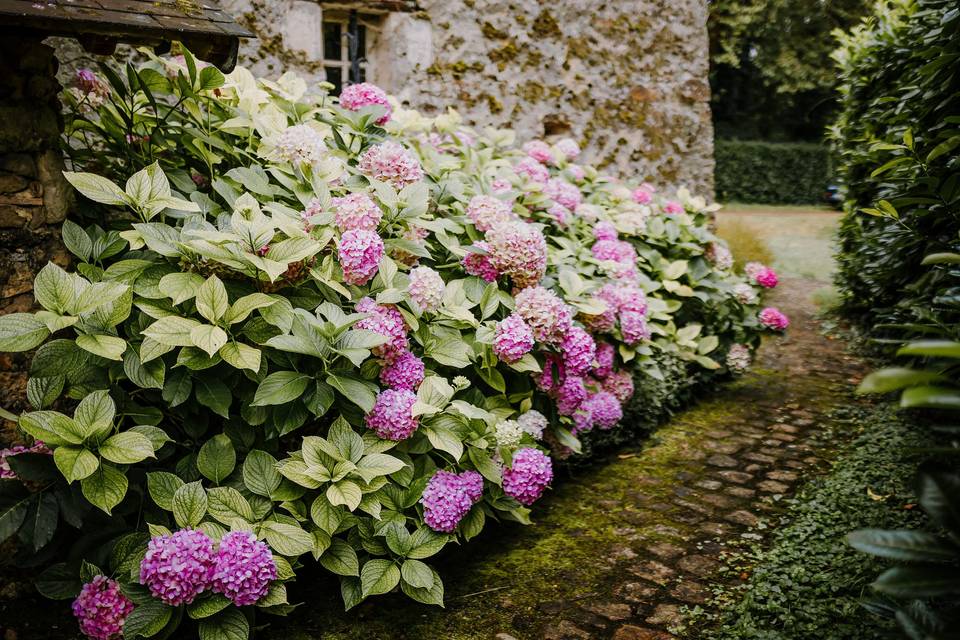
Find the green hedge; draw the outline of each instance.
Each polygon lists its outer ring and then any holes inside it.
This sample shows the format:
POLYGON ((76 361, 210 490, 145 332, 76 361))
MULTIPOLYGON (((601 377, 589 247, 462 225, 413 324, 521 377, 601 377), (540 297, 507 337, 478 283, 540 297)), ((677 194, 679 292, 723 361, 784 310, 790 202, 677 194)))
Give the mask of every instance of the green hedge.
POLYGON ((773 204, 810 204, 822 202, 824 191, 830 180, 829 152, 824 146, 811 143, 775 143, 759 141, 717 140, 715 144, 715 184, 717 199, 724 202, 739 202, 773 204))

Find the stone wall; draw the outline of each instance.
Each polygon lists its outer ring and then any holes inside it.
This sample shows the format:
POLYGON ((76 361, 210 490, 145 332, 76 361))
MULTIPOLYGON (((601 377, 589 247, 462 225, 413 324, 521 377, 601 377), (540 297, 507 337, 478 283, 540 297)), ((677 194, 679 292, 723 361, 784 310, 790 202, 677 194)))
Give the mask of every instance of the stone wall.
MULTIPOLYGON (((35 275, 50 259, 65 266, 69 256, 60 241, 59 229, 69 206, 69 187, 62 175, 63 163, 59 145, 62 122, 57 94, 61 88, 55 77, 57 65, 52 49, 37 39, 0 31, 0 314, 31 310, 33 303, 32 284, 35 275)), ((4 353, 0 355, 0 406, 15 411, 23 407, 29 356, 4 353)))
POLYGON ((588 160, 622 175, 670 185, 686 184, 706 195, 713 195, 712 127, 709 108, 707 17, 706 0, 556 0, 548 3, 535 0, 420 0, 415 7, 409 2, 320 2, 293 0, 263 3, 246 0, 224 0, 223 7, 260 37, 243 44, 240 61, 262 74, 275 75, 292 68, 316 80, 323 79, 320 26, 323 12, 354 5, 372 17, 368 37, 369 78, 417 109, 430 113, 452 104, 474 125, 513 126, 521 140, 553 135, 571 135, 586 149, 588 160))

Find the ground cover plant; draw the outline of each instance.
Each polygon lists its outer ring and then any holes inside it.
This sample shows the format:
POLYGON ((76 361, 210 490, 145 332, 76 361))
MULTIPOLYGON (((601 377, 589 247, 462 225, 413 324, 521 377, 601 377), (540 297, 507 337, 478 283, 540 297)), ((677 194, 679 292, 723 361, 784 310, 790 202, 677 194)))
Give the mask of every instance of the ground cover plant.
POLYGON ((774 271, 755 262, 736 274, 727 247, 708 230, 710 206, 688 193, 661 194, 649 185, 632 185, 575 162, 580 151, 572 140, 515 145, 512 132, 468 129, 452 111, 431 119, 402 108, 371 84, 348 87, 337 100, 289 73, 272 82, 239 68, 227 76, 185 54, 114 71, 81 72, 69 94, 68 147, 74 170, 66 175, 83 197, 78 218, 90 224, 64 223, 63 239, 77 260, 71 271, 50 263, 36 278, 38 312, 0 317, 0 349, 35 352, 27 390, 32 409, 18 418, 27 448, 5 451, 0 540, 18 535, 23 562, 46 566, 37 587, 52 598, 71 599, 82 631, 92 638, 181 637, 189 626, 205 640, 247 638, 256 612, 289 614, 285 585, 311 557, 339 579, 345 607, 397 588, 419 602, 442 605, 444 584, 426 560, 451 542, 471 540, 491 520, 529 521, 530 508, 552 482, 553 460, 577 454, 593 434, 611 430, 671 368, 693 381, 746 369, 762 330, 784 331, 787 317, 761 305, 761 290, 777 285, 774 271))

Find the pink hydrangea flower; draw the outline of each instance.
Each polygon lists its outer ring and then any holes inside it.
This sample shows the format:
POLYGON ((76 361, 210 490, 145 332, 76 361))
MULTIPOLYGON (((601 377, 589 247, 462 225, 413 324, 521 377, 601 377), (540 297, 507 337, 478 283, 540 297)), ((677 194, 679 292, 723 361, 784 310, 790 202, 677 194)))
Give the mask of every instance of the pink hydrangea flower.
POLYGON ((532 158, 522 158, 514 167, 515 174, 524 176, 530 181, 535 183, 546 184, 550 177, 549 170, 543 165, 532 158))
POLYGON ((505 319, 497 323, 495 330, 494 341, 492 348, 495 355, 502 361, 511 364, 520 360, 523 356, 531 351, 534 345, 534 338, 530 328, 518 313, 512 313, 505 319))
POLYGON ((628 344, 632 345, 648 339, 652 336, 644 314, 633 311, 623 311, 620 315, 620 327, 623 340, 628 344))
MULTIPOLYGON (((375 231, 382 220, 382 211, 368 195, 361 192, 356 192, 343 197, 332 198, 331 203, 334 210, 334 216, 335 224, 341 232, 356 230, 375 231)), ((308 212, 312 210, 308 207, 308 212)))
POLYGON ((344 281, 349 284, 356 285, 362 285, 368 282, 375 276, 384 253, 384 243, 378 234, 373 231, 356 229, 343 232, 338 248, 338 257, 343 271, 344 281))
POLYGON ((581 150, 577 142, 570 138, 563 138, 554 145, 554 148, 564 156, 566 160, 571 161, 575 159, 580 154, 581 150))
POLYGON ((199 530, 183 529, 168 535, 154 536, 148 544, 148 550, 140 565, 140 583, 148 587, 153 596, 172 606, 177 606, 191 603, 196 597, 210 586, 211 573, 214 566, 213 543, 206 534, 199 530))
POLYGON ((529 410, 518 417, 517 421, 523 431, 533 437, 534 439, 539 440, 543 437, 543 434, 548 425, 547 418, 541 413, 535 410, 529 410))
POLYGON ((539 286, 534 286, 521 290, 515 297, 515 311, 520 315, 530 328, 536 340, 547 344, 559 344, 572 326, 572 313, 567 304, 551 291, 539 286))
POLYGON ((482 495, 483 479, 477 471, 465 471, 460 474, 439 469, 432 476, 423 492, 421 499, 424 509, 424 521, 432 530, 444 533, 452 533, 460 522, 482 495))
POLYGON ((766 307, 758 315, 761 324, 771 329, 779 331, 785 330, 789 325, 789 320, 787 316, 774 307, 766 307))
POLYGON ((491 186, 492 191, 496 194, 500 194, 508 192, 512 189, 512 185, 507 179, 498 178, 492 181, 491 186))
POLYGON ((732 344, 728 352, 726 358, 726 364, 732 373, 740 373, 748 369, 751 363, 751 352, 748 346, 743 344, 732 344))
POLYGON ((664 212, 668 214, 673 215, 679 214, 684 212, 684 206, 678 202, 674 201, 667 201, 664 205, 664 212))
POLYGON ((562 415, 573 415, 582 402, 587 398, 587 391, 582 377, 573 375, 565 375, 560 385, 555 388, 557 411, 562 415))
POLYGON ((505 468, 503 472, 503 489, 505 494, 514 498, 523 505, 528 506, 534 503, 542 494, 553 478, 552 462, 548 456, 538 449, 530 448, 520 448, 513 455, 511 468, 505 468))
POLYGON ((597 347, 593 338, 587 331, 574 325, 567 333, 562 340, 560 347, 564 362, 565 369, 573 375, 581 376, 587 373, 591 368, 596 355, 597 347))
POLYGON ((354 326, 355 328, 369 330, 389 338, 388 343, 373 348, 373 353, 389 362, 408 348, 407 329, 403 316, 394 306, 377 304, 372 298, 364 297, 355 304, 355 311, 369 315, 358 321, 354 326))
POLYGON ((601 221, 596 223, 593 229, 593 234, 596 241, 614 241, 618 239, 618 232, 615 226, 610 221, 601 221))
POLYGON ((637 260, 637 255, 636 251, 631 243, 615 239, 602 239, 596 241, 591 248, 591 252, 595 259, 602 261, 611 261, 623 265, 627 265, 634 266, 637 260))
POLYGON ((569 209, 558 203, 553 203, 547 210, 547 214, 561 227, 565 227, 568 223, 571 216, 571 212, 569 209))
POLYGON ((596 348, 596 363, 593 369, 593 376, 601 380, 607 377, 612 373, 615 357, 615 349, 613 345, 607 342, 599 342, 596 348))
POLYGON ((442 302, 445 288, 445 283, 438 272, 426 266, 420 266, 411 270, 409 276, 408 295, 423 311, 434 311, 439 308, 442 302))
POLYGON ((567 174, 575 181, 578 182, 583 181, 586 175, 585 170, 580 165, 574 164, 569 164, 566 169, 567 174))
POLYGON ((520 221, 503 224, 489 231, 486 236, 490 249, 491 264, 502 274, 510 276, 517 287, 529 287, 538 284, 545 274, 547 257, 547 247, 544 235, 537 227, 520 221))
POLYGON ((619 370, 613 372, 601 381, 601 388, 616 397, 619 402, 624 403, 628 401, 633 395, 635 390, 632 376, 630 372, 626 370, 619 370))
POLYGON ((534 140, 528 142, 523 145, 522 149, 529 157, 542 164, 550 163, 553 159, 553 157, 550 146, 545 142, 541 140, 534 140))
POLYGON ((551 199, 569 209, 574 210, 581 204, 583 197, 578 187, 560 178, 551 178, 547 182, 544 188, 544 193, 551 199))
POLYGON ((403 389, 415 391, 425 377, 425 367, 423 361, 410 351, 403 351, 384 366, 379 375, 380 382, 388 387, 395 389, 403 389))
POLYGON ((8 461, 9 458, 24 453, 33 453, 52 454, 53 452, 41 441, 36 441, 33 445, 29 446, 21 445, 15 445, 10 448, 0 449, 0 479, 12 479, 17 477, 15 472, 11 468, 8 461))
POLYGON ((292 165, 313 165, 323 160, 327 153, 326 146, 322 135, 310 125, 303 124, 287 127, 276 140, 276 150, 280 157, 292 165))
POLYGON ((538 388, 543 392, 551 393, 557 389, 560 383, 565 377, 563 362, 559 355, 554 353, 547 353, 545 357, 545 361, 541 372, 533 376, 538 388))
POLYGON ((729 270, 733 266, 734 260, 732 254, 726 247, 716 241, 709 244, 705 253, 705 257, 713 264, 716 269, 723 271, 729 270))
POLYGON ((584 400, 579 409, 590 414, 590 418, 593 425, 603 429, 609 429, 616 425, 623 417, 622 407, 618 398, 608 391, 599 391, 599 392, 591 394, 584 400))
POLYGON ((636 188, 632 193, 632 198, 637 204, 646 205, 652 202, 653 198, 653 192, 643 186, 636 188))
POLYGON ((80 593, 71 605, 72 611, 77 620, 82 633, 93 640, 118 640, 122 637, 123 629, 126 619, 135 608, 134 603, 121 593, 118 582, 99 574, 82 586, 80 593))
POLYGON ((363 83, 349 85, 342 90, 339 101, 341 106, 347 110, 356 111, 368 106, 382 106, 385 110, 385 114, 376 120, 376 124, 382 125, 389 121, 392 113, 392 107, 387 98, 387 94, 380 88, 372 83, 363 83))
POLYGON ((490 250, 490 245, 484 241, 478 241, 472 246, 487 253, 470 252, 463 258, 462 263, 465 271, 470 275, 477 276, 488 282, 494 282, 499 276, 499 272, 493 265, 489 254, 490 250))
POLYGON ((398 441, 408 438, 415 432, 419 425, 418 418, 412 415, 412 408, 418 398, 413 391, 406 389, 386 389, 377 395, 375 406, 365 418, 366 426, 375 431, 380 438, 398 441))
POLYGON ((224 595, 237 606, 253 605, 267 595, 271 582, 277 579, 277 569, 271 551, 265 543, 258 541, 252 533, 247 531, 232 531, 224 536, 220 542, 211 576, 211 590, 224 595))
POLYGON ((756 284, 766 288, 773 288, 777 286, 778 282, 778 277, 774 270, 766 266, 755 263, 748 263, 747 268, 749 267, 748 276, 752 278, 756 284))
POLYGON ((418 160, 402 146, 392 141, 387 141, 370 148, 361 156, 357 166, 360 172, 367 177, 392 184, 395 188, 400 189, 423 179, 423 171, 418 160))
POLYGON ((487 232, 501 225, 518 219, 516 215, 512 210, 511 205, 495 197, 483 195, 476 195, 469 201, 465 214, 480 232, 487 232))

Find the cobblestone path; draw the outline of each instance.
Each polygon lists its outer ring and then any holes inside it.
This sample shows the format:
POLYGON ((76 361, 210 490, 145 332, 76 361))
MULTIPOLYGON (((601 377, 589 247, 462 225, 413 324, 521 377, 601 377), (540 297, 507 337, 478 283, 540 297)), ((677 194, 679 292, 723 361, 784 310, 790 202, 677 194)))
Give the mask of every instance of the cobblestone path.
POLYGON ((290 596, 308 603, 287 623, 274 624, 265 637, 287 640, 369 638, 528 640, 606 639, 621 640, 665 640, 676 637, 681 607, 707 604, 711 587, 727 579, 717 575, 719 553, 746 532, 765 536, 764 521, 776 516, 781 498, 792 493, 805 476, 824 469, 835 445, 822 435, 831 408, 850 402, 850 390, 862 374, 863 364, 846 353, 843 343, 823 335, 809 296, 822 282, 786 278, 771 301, 788 313, 793 321, 787 336, 769 339, 761 349, 753 371, 704 402, 674 418, 641 449, 621 453, 566 480, 534 511, 534 527, 501 526, 438 563, 447 587, 447 609, 440 611, 389 598, 362 605, 344 616, 335 592, 311 587, 290 596))

